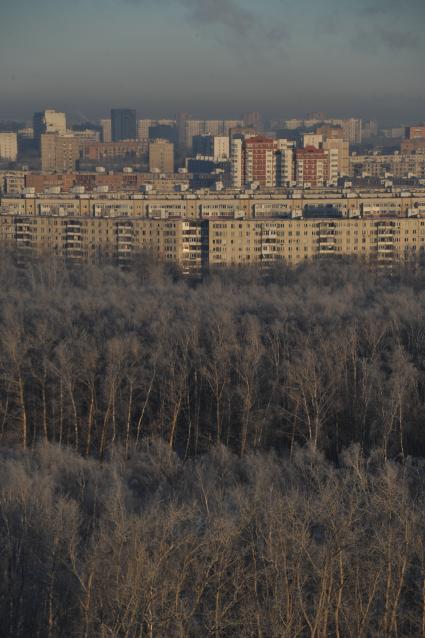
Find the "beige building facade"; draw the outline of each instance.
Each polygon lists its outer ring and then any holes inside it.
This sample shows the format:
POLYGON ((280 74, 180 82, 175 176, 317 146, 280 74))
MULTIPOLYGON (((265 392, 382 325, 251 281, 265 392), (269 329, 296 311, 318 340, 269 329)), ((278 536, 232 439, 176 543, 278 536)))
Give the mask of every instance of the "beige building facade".
POLYGON ((18 153, 17 134, 13 132, 0 132, 0 159, 4 160, 15 161, 17 160, 18 153))
POLYGON ((158 172, 166 174, 174 173, 174 145, 166 140, 155 140, 149 144, 149 172, 158 172))
POLYGON ((282 216, 296 218, 303 216, 307 212, 320 214, 324 211, 335 210, 342 218, 377 217, 405 217, 425 214, 425 190, 414 192, 348 192, 292 191, 290 195, 280 195, 276 194, 264 195, 234 193, 195 195, 191 193, 148 194, 116 192, 112 193, 54 194, 35 195, 32 191, 22 195, 5 195, 0 197, 0 206, 2 210, 24 215, 63 214, 72 209, 74 215, 83 217, 108 216, 112 217, 121 216, 155 218, 167 218, 176 217, 196 219, 207 219, 214 217, 253 219, 282 216))
POLYGON ((297 220, 268 218, 255 220, 241 220, 218 218, 206 220, 176 219, 172 220, 120 218, 88 218, 47 215, 38 217, 21 215, 1 214, 0 219, 0 239, 25 255, 48 251, 71 260, 94 263, 104 256, 122 265, 130 264, 139 250, 147 250, 154 258, 179 264, 185 273, 199 273, 212 268, 253 264, 267 267, 280 260, 293 266, 307 260, 343 256, 355 256, 378 266, 393 266, 417 261, 425 256, 425 217, 400 219, 376 218, 355 220, 326 218, 297 220))
POLYGON ((61 135, 53 133, 46 133, 41 135, 41 163, 43 172, 56 172, 61 173, 75 170, 77 161, 79 158, 80 141, 76 136, 65 134, 61 135))

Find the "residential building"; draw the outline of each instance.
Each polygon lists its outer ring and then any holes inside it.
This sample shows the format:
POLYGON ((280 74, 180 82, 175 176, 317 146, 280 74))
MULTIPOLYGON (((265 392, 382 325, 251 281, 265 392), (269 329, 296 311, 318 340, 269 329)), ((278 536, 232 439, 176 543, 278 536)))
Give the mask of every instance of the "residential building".
POLYGON ((228 160, 230 153, 229 140, 229 136, 215 136, 207 134, 205 135, 197 135, 193 137, 193 154, 205 156, 213 158, 214 161, 219 161, 228 160))
POLYGON ((230 170, 231 178, 231 183, 232 187, 236 189, 240 189, 243 187, 244 183, 243 156, 243 139, 239 138, 235 138, 230 140, 231 156, 231 166, 230 170))
POLYGON ((422 154, 425 153, 425 138, 417 137, 413 137, 415 138, 411 138, 403 140, 400 145, 401 153, 404 154, 409 154, 418 153, 422 154))
POLYGON ((57 111, 53 109, 47 109, 43 111, 34 113, 33 120, 33 124, 34 138, 38 146, 40 146, 41 140, 41 135, 45 133, 56 133, 61 135, 66 133, 67 130, 66 117, 65 113, 57 111))
POLYGON ((264 136, 255 135, 241 139, 236 138, 231 141, 231 179, 233 188, 240 188, 248 184, 256 183, 260 186, 268 187, 272 187, 276 185, 276 155, 278 148, 276 140, 271 139, 264 136))
POLYGON ((191 149, 193 145, 193 138, 206 133, 205 124, 205 120, 200 120, 188 119, 185 123, 185 131, 184 144, 187 149, 191 149))
POLYGON ((186 145, 186 123, 192 116, 188 113, 182 112, 177 114, 176 118, 176 122, 178 139, 178 143, 181 148, 184 148, 186 145))
POLYGON ((343 139, 329 138, 323 142, 322 148, 332 156, 332 164, 336 159, 337 163, 336 172, 332 169, 329 176, 331 181, 335 181, 335 177, 347 176, 350 174, 349 159, 349 143, 343 139))
POLYGON ((317 149, 319 149, 323 147, 323 143, 324 137, 322 134, 314 133, 310 133, 308 134, 304 134, 303 137, 303 147, 305 148, 309 146, 313 146, 317 149))
POLYGON ((250 112, 243 115, 242 119, 245 127, 253 127, 256 131, 261 131, 263 126, 262 115, 258 112, 250 112))
POLYGON ((99 131, 94 130, 90 129, 83 130, 76 131, 72 130, 67 132, 77 138, 82 145, 85 143, 96 143, 100 141, 100 135, 99 131))
POLYGON ((241 120, 223 120, 223 126, 222 135, 230 136, 229 135, 231 130, 242 126, 243 124, 241 120))
POLYGON ((111 118, 105 118, 100 120, 100 125, 102 129, 101 138, 101 142, 105 143, 109 143, 112 142, 112 123, 111 118))
POLYGON ((295 177, 297 185, 314 187, 323 186, 329 181, 329 155, 325 150, 317 148, 313 146, 308 146, 301 149, 297 149, 295 153, 295 177))
POLYGON ((295 142, 284 139, 278 139, 277 144, 276 178, 276 185, 279 187, 283 187, 291 185, 295 179, 294 170, 294 162, 295 142))
POLYGON ((167 174, 174 173, 174 145, 166 140, 159 139, 149 143, 149 171, 152 172, 156 171, 167 174))
POLYGON ((18 141, 17 134, 13 132, 0 132, 0 160, 16 161, 18 153, 18 141))
POLYGON ((77 137, 70 134, 45 133, 41 135, 41 163, 43 172, 60 172, 75 171, 77 161, 80 154, 80 143, 77 137))
POLYGON ((361 144, 362 140, 362 119, 350 118, 342 120, 337 123, 342 127, 343 131, 343 139, 351 144, 361 144))
POLYGON ((384 128, 381 130, 382 136, 386 138, 393 139, 391 140, 398 139, 396 140, 403 138, 405 135, 405 131, 406 131, 405 127, 393 127, 389 128, 384 128))
POLYGON ((399 264, 414 264, 425 257, 425 218, 421 216, 401 219, 368 217, 357 219, 345 219, 329 214, 293 219, 262 218, 249 220, 211 216, 205 219, 180 219, 132 218, 125 215, 103 216, 100 211, 96 217, 80 217, 74 214, 53 214, 46 212, 38 216, 8 213, 0 214, 0 239, 14 245, 21 255, 39 253, 48 250, 68 260, 79 262, 95 262, 102 258, 112 259, 121 265, 128 265, 139 250, 148 251, 153 257, 180 265, 186 274, 198 274, 210 269, 248 264, 267 269, 276 262, 284 262, 293 266, 308 260, 355 256, 377 267, 391 268, 399 264))
POLYGON ((148 149, 148 140, 123 140, 118 142, 103 143, 99 142, 89 143, 84 144, 82 151, 82 159, 101 161, 120 157, 137 158, 141 158, 145 157, 148 149))
POLYGON ((156 125, 156 120, 148 119, 139 119, 137 122, 137 140, 145 140, 149 139, 149 131, 150 127, 156 125))
POLYGON ((363 139, 368 139, 372 137, 376 137, 378 134, 378 124, 376 121, 372 120, 367 120, 369 121, 364 121, 362 127, 362 135, 363 139))
POLYGON ((425 124, 423 125, 406 127, 405 131, 405 135, 406 139, 410 140, 419 139, 424 139, 425 137, 425 124))
MULTIPOLYGON (((40 174, 3 171, 4 177, 12 177, 10 185, 17 186, 23 176, 25 191, 20 195, 9 194, 0 197, 0 207, 17 215, 37 215, 72 211, 82 217, 126 215, 132 217, 173 217, 194 219, 215 216, 233 218, 238 215, 248 219, 258 219, 277 216, 298 217, 308 210, 333 210, 346 219, 372 214, 377 217, 405 218, 409 216, 425 216, 425 188, 410 191, 397 189, 392 191, 385 187, 369 189, 312 188, 303 190, 295 188, 287 191, 273 192, 250 191, 241 193, 233 191, 209 193, 176 192, 176 185, 187 185, 187 175, 175 175, 169 178, 162 178, 158 173, 82 173, 40 174), (152 190, 140 189, 144 184, 152 184, 152 190)), ((421 159, 425 166, 425 158, 421 159)))

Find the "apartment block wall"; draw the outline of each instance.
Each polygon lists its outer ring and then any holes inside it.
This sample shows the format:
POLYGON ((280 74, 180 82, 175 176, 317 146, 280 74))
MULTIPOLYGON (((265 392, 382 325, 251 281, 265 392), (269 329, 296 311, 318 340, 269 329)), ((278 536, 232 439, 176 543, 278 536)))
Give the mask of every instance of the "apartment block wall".
POLYGON ((53 133, 46 133, 41 135, 41 163, 43 172, 56 172, 61 173, 69 171, 74 171, 76 167, 76 163, 79 157, 80 142, 78 138, 72 135, 61 135, 53 133))
POLYGON ((209 226, 209 266, 212 267, 258 263, 267 265, 281 259, 293 266, 305 260, 329 256, 356 256, 381 265, 388 265, 417 259, 420 255, 425 256, 425 219, 411 219, 398 220, 386 219, 338 220, 321 218, 314 220, 263 220, 249 221, 211 220, 209 226))
POLYGON ((0 159, 5 159, 11 161, 16 161, 17 159, 18 151, 17 134, 13 132, 0 132, 0 159))
POLYGON ((95 262, 103 255, 123 265, 129 264, 139 249, 148 250, 154 258, 178 264, 188 273, 197 273, 210 268, 247 264, 269 265, 280 260, 295 265, 310 259, 348 255, 354 255, 381 266, 412 261, 425 256, 425 218, 348 220, 324 218, 311 220, 266 219, 258 220, 229 220, 221 218, 206 220, 165 220, 122 217, 118 219, 44 216, 46 217, 0 215, 0 239, 19 250, 22 255, 51 251, 59 256, 82 262, 95 262))
POLYGON ((156 141, 149 143, 149 171, 151 172, 156 170, 161 173, 170 174, 174 173, 174 145, 168 141, 162 140, 156 140, 156 141))
POLYGON ((130 191, 139 192, 142 186, 149 184, 156 193, 175 192, 175 184, 188 183, 188 175, 174 174, 170 177, 164 178, 157 174, 136 172, 128 173, 114 171, 113 174, 107 173, 84 172, 59 174, 41 174, 29 173, 25 174, 21 190, 16 192, 22 192, 23 188, 34 188, 36 194, 44 193, 45 189, 52 187, 59 187, 63 193, 69 193, 73 187, 83 186, 88 193, 95 191, 97 188, 107 186, 109 191, 114 192, 130 191))
POLYGON ((111 143, 112 141, 112 122, 110 118, 105 118, 100 120, 100 125, 102 130, 101 137, 101 142, 106 143, 111 143))
POLYGON ((136 141, 130 140, 121 140, 123 141, 101 142, 89 142, 84 144, 82 148, 82 155, 83 159, 99 161, 121 157, 143 157, 146 155, 148 148, 148 144, 147 140, 136 141))
POLYGON ((364 216, 379 216, 405 217, 422 213, 425 209, 425 193, 397 195, 390 193, 375 194, 373 192, 349 197, 326 194, 306 194, 291 197, 279 196, 248 196, 216 195, 194 197, 174 194, 149 196, 129 195, 122 193, 83 195, 55 195, 24 196, 8 195, 0 197, 0 208, 16 215, 64 215, 69 214, 85 217, 118 217, 123 216, 157 218, 200 218, 223 217, 260 218, 282 216, 300 216, 307 210, 336 210, 345 218, 364 216))

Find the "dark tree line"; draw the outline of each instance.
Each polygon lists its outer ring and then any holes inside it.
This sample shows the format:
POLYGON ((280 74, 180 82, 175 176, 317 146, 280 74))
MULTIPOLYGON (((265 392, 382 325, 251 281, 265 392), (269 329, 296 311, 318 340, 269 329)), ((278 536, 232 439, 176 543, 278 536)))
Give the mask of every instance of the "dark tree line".
POLYGON ((39 440, 70 446, 86 456, 104 458, 111 444, 138 445, 145 437, 160 436, 184 459, 208 450, 211 445, 224 444, 242 456, 249 450, 290 450, 295 443, 312 445, 334 459, 349 445, 357 442, 365 453, 379 446, 387 458, 402 459, 409 455, 425 456, 423 429, 425 409, 425 272, 374 272, 355 262, 320 262, 291 271, 282 266, 265 274, 251 268, 212 274, 202 282, 191 282, 157 264, 149 264, 143 255, 130 273, 108 265, 67 267, 52 258, 40 258, 31 264, 15 266, 13 256, 3 253, 0 265, 0 445, 31 447, 39 440))
POLYGON ((400 637, 425 636, 425 462, 408 460, 403 464, 385 460, 383 453, 374 453, 367 462, 356 445, 344 453, 336 467, 311 447, 294 447, 292 455, 279 458, 272 452, 248 452, 242 459, 222 446, 211 447, 208 453, 183 462, 161 439, 148 444, 145 440, 138 450, 114 450, 107 462, 86 459, 67 449, 43 443, 33 451, 2 452, 0 467, 0 635, 15 638, 50 637, 182 638, 251 637, 255 638, 400 637))

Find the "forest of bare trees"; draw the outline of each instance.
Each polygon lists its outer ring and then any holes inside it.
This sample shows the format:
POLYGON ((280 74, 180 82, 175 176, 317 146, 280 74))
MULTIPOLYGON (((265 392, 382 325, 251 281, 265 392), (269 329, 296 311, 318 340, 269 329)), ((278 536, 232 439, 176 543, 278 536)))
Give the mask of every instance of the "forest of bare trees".
POLYGON ((309 637, 406 637, 425 636, 425 462, 407 458, 404 464, 386 461, 380 452, 366 460, 356 445, 342 453, 337 466, 328 462, 317 450, 295 446, 290 457, 269 452, 247 452, 242 459, 222 446, 212 446, 206 454, 184 461, 165 443, 158 440, 126 451, 117 448, 106 462, 84 458, 67 448, 42 444, 33 451, 2 452, 0 467, 0 624, 2 636, 147 638, 226 637, 278 638, 309 637))
POLYGON ((23 264, 3 250, 0 267, 0 635, 20 638, 65 636, 135 638, 267 637, 425 636, 425 270, 373 271, 353 260, 311 263, 294 270, 281 265, 267 272, 249 268, 212 273, 202 281, 188 281, 176 270, 152 263, 142 254, 129 272, 107 264, 68 266, 48 256, 23 264))
POLYGON ((202 282, 190 282, 158 265, 148 265, 143 255, 131 273, 108 265, 67 267, 51 258, 41 259, 23 268, 15 266, 12 256, 3 255, 0 264, 0 445, 31 448, 39 441, 68 445, 83 455, 104 459, 111 445, 121 444, 126 448, 148 437, 160 437, 183 458, 194 456, 220 443, 242 456, 249 450, 290 450, 294 444, 309 444, 333 459, 351 443, 358 443, 364 453, 382 447, 386 458, 403 459, 408 455, 425 456, 423 429, 425 406, 425 272, 376 273, 355 262, 320 262, 292 271, 282 266, 265 275, 253 269, 212 274, 202 282))

